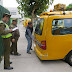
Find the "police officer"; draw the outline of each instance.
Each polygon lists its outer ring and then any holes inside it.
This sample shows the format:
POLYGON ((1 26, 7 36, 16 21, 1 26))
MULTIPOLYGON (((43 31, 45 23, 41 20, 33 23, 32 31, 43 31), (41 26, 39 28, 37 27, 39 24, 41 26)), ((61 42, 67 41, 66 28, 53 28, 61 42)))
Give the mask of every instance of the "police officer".
POLYGON ((7 22, 8 22, 11 15, 10 15, 6 13, 4 15, 3 13, 3 18, 0 22, 0 34, 3 39, 4 51, 4 69, 10 70, 14 68, 12 67, 10 67, 10 63, 13 63, 11 62, 10 61, 10 37, 12 36, 11 31, 12 33, 12 29, 9 29, 8 24, 7 26, 7 22))
MULTIPOLYGON (((20 36, 19 29, 16 30, 13 32, 12 33, 11 43, 12 41, 11 49, 11 54, 14 55, 18 56, 22 55, 18 53, 17 50, 17 42, 20 36)), ((10 24, 9 28, 12 29, 17 27, 17 20, 16 19, 12 21, 12 24, 10 24)))

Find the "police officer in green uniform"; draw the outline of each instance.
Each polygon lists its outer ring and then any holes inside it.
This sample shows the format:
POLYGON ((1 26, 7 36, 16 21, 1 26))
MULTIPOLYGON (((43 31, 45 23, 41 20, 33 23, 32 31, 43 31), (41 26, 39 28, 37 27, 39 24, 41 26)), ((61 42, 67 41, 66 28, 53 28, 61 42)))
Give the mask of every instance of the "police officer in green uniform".
POLYGON ((12 29, 9 29, 9 25, 8 27, 7 22, 8 22, 11 15, 10 15, 6 13, 4 15, 3 13, 3 18, 0 22, 0 34, 3 39, 4 51, 4 69, 10 70, 14 68, 12 67, 10 67, 10 62, 11 64, 10 59, 10 39, 12 35, 12 33, 11 35, 12 29))
MULTIPOLYGON (((20 36, 19 29, 15 30, 13 33, 12 31, 12 35, 11 42, 12 42, 11 49, 11 55, 21 56, 19 55, 22 55, 18 53, 17 50, 17 42, 20 36)), ((17 20, 15 18, 12 22, 12 24, 10 24, 9 28, 12 29, 16 28, 17 26, 17 20)))

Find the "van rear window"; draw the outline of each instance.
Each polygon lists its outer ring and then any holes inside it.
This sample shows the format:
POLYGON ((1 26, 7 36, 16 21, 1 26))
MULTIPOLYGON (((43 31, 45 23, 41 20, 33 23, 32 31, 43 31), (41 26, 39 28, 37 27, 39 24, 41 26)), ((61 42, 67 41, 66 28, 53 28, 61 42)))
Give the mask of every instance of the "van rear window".
POLYGON ((72 34, 72 19, 55 19, 54 21, 53 19, 52 26, 52 34, 55 35, 61 35, 72 34))
POLYGON ((35 26, 35 33, 39 35, 43 35, 42 34, 44 23, 44 19, 42 18, 40 18, 36 20, 34 24, 35 26))

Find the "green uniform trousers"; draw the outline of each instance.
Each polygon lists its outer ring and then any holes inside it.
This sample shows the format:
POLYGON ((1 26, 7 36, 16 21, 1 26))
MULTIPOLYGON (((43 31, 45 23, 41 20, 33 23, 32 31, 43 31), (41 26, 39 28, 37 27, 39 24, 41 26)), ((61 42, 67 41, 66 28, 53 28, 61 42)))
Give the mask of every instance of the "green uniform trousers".
POLYGON ((3 38, 4 50, 4 67, 10 67, 10 38, 3 38))
POLYGON ((16 42, 12 42, 11 49, 11 53, 14 52, 14 54, 17 54, 17 40, 14 41, 16 42))

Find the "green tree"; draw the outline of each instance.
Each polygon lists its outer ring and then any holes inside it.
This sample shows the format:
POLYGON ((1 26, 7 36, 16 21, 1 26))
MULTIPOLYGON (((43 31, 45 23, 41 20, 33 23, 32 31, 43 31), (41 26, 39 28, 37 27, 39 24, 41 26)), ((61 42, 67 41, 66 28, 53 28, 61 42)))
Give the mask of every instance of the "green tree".
POLYGON ((66 7, 66 10, 72 10, 72 3, 70 4, 66 7))
POLYGON ((40 14, 48 9, 49 5, 53 3, 53 0, 16 0, 18 3, 19 4, 18 9, 20 14, 25 16, 26 17, 31 17, 32 21, 33 23, 33 21, 36 16, 36 15, 40 15, 40 14))

